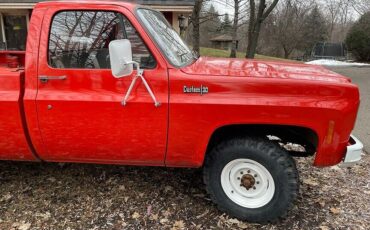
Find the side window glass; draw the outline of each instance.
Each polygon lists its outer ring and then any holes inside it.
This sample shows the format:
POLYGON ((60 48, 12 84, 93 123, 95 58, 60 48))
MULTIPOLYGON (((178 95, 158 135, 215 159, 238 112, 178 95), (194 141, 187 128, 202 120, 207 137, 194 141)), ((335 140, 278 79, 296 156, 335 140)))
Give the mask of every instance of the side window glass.
POLYGON ((53 19, 49 39, 48 61, 50 66, 54 68, 65 68, 94 69, 110 69, 109 48, 109 43, 114 40, 128 38, 133 45, 133 56, 134 60, 140 62, 143 68, 154 68, 156 64, 153 57, 136 31, 131 25, 130 22, 119 13, 102 11, 64 11, 56 14, 53 19))
POLYGON ((148 49, 143 42, 141 38, 136 30, 126 18, 124 18, 124 22, 126 34, 126 39, 129 39, 131 43, 132 47, 133 56, 133 60, 139 63, 140 63, 142 69, 143 68, 150 69, 155 67, 156 66, 156 62, 154 58, 151 54, 148 49))

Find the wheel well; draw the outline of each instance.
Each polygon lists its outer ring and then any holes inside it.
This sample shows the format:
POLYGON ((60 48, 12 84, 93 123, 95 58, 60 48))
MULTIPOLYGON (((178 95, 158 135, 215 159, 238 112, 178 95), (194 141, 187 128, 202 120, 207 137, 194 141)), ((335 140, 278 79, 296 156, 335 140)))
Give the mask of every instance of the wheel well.
POLYGON ((303 127, 296 126, 280 125, 230 125, 228 126, 220 127, 213 133, 210 139, 209 143, 207 147, 207 153, 213 149, 219 142, 237 137, 245 137, 249 136, 256 137, 267 138, 274 141, 278 143, 286 149, 294 156, 311 156, 315 154, 318 146, 318 136, 316 132, 311 129, 303 127), (300 146, 304 148, 304 149, 300 151, 291 150, 285 146, 295 144, 300 146))

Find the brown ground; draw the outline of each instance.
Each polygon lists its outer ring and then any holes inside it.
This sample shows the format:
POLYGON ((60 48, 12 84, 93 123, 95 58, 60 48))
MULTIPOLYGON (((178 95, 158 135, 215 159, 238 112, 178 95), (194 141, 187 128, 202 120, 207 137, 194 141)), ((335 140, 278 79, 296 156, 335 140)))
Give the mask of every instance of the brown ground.
POLYGON ((121 229, 125 227, 129 229, 179 229, 183 228, 190 229, 236 228, 249 229, 285 229, 289 228, 302 229, 328 229, 337 228, 368 229, 370 225, 370 155, 365 155, 362 163, 350 169, 342 169, 336 166, 331 168, 319 169, 310 166, 312 159, 298 159, 298 164, 301 175, 301 191, 295 207, 289 214, 287 219, 275 225, 264 226, 239 222, 219 212, 210 200, 204 189, 200 170, 107 166, 68 164, 64 165, 56 164, 39 164, 0 162, 0 229, 121 229))

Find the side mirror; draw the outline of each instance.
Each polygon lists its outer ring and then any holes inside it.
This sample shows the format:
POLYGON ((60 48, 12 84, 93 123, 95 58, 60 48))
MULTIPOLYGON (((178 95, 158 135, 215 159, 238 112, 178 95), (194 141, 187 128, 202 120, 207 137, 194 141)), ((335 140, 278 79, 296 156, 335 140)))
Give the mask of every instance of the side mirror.
POLYGON ((134 65, 136 66, 137 72, 136 76, 134 77, 124 98, 121 105, 125 106, 134 87, 138 78, 140 78, 148 91, 154 102, 155 107, 159 107, 161 104, 157 100, 154 94, 149 85, 145 79, 143 75, 144 71, 140 68, 140 64, 134 61, 132 57, 132 49, 130 41, 126 39, 120 40, 115 40, 109 43, 109 52, 111 65, 111 69, 112 73, 115 78, 120 78, 130 76, 133 72, 134 65))
POLYGON ((129 76, 132 74, 133 70, 132 49, 130 41, 126 39, 121 39, 123 40, 115 40, 109 43, 109 53, 112 73, 115 78, 120 78, 129 76))

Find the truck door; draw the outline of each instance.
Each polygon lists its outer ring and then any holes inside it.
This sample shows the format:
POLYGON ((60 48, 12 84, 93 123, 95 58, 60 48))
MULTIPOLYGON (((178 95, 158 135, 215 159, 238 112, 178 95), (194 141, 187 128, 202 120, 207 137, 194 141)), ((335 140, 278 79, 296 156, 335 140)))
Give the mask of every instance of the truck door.
MULTIPOLYGON (((168 77, 166 67, 157 50, 150 50, 151 41, 132 14, 128 10, 114 6, 97 5, 95 9, 72 10, 68 9, 64 10, 60 7, 48 10, 44 20, 41 38, 38 73, 39 79, 37 101, 38 116, 41 133, 46 151, 39 154, 42 159, 49 161, 60 161, 149 165, 164 165, 167 136, 168 108, 168 77), (156 108, 152 99, 141 81, 137 82, 126 106, 122 106, 121 102, 130 85, 136 70, 131 77, 116 79, 111 75, 108 47, 110 41, 125 38, 131 41, 133 49, 133 59, 141 64, 146 79, 153 91, 161 106, 156 108)), ((82 9, 77 4, 75 9, 82 9)))

